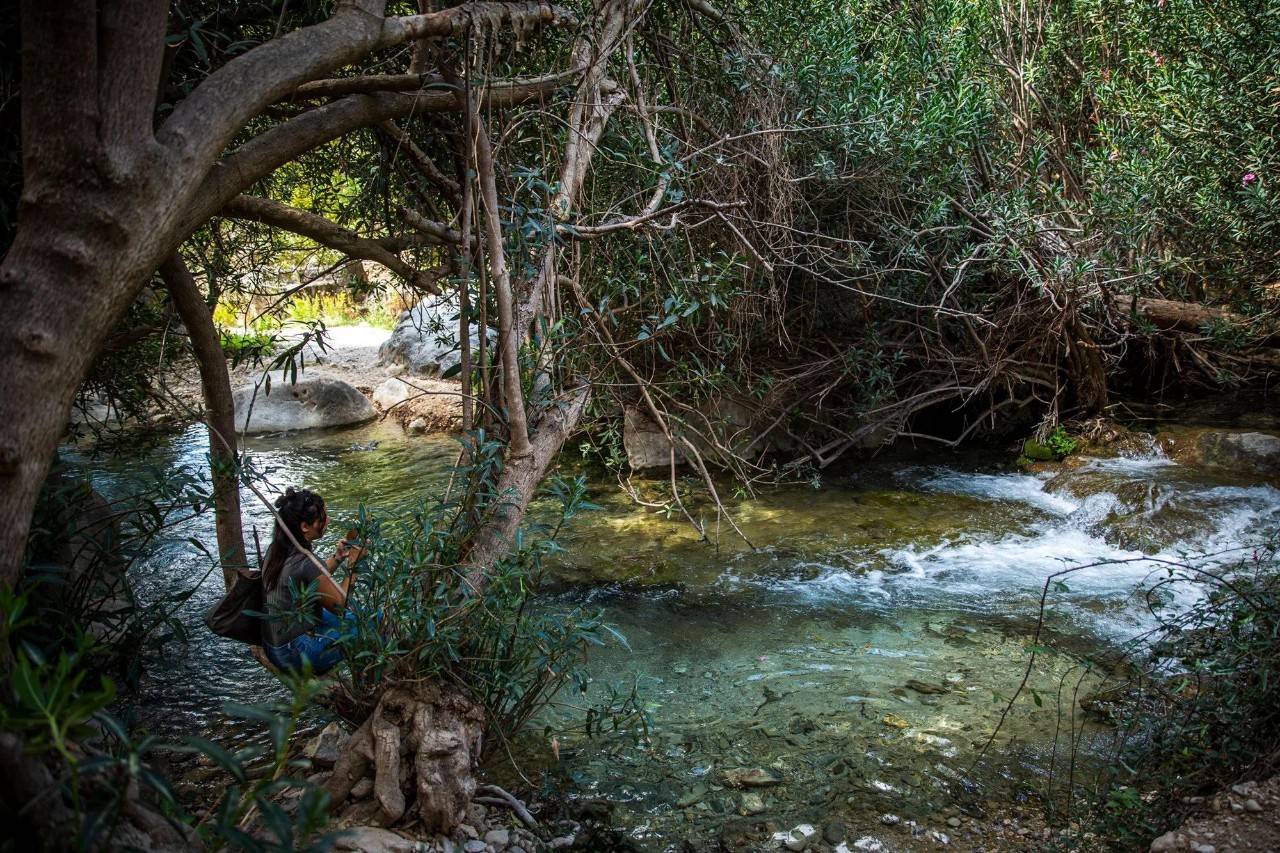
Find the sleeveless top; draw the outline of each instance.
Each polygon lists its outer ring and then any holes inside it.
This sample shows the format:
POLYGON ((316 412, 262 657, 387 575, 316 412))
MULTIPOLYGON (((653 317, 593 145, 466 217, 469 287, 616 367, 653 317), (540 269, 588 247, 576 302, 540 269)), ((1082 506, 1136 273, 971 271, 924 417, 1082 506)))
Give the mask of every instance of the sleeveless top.
POLYGON ((317 595, 311 595, 311 606, 300 612, 295 601, 295 592, 300 593, 319 578, 321 573, 308 553, 295 551, 285 561, 274 589, 264 591, 263 601, 266 617, 263 626, 263 640, 266 645, 282 646, 310 630, 321 621, 322 605, 317 595))

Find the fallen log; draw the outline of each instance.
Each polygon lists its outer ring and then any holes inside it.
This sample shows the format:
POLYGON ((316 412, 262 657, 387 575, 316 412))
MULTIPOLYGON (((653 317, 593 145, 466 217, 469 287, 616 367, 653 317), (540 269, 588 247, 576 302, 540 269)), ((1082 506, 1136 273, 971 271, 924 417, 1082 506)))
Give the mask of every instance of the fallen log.
MULTIPOLYGON (((1115 296, 1111 302, 1115 309, 1131 317, 1136 316, 1162 332, 1201 332, 1207 327, 1223 324, 1244 328, 1257 327, 1257 320, 1226 309, 1201 304, 1146 297, 1115 296)), ((1280 346, 1280 334, 1268 330, 1263 337, 1254 343, 1260 346, 1280 346)))

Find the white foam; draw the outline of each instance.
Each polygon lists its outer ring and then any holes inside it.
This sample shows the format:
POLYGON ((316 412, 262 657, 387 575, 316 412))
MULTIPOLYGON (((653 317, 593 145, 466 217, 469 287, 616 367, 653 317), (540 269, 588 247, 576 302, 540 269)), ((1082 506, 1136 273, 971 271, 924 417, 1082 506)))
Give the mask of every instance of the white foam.
MULTIPOLYGON (((920 487, 933 491, 964 495, 996 501, 1006 501, 1024 503, 1055 515, 1068 515, 1078 507, 1079 503, 1067 497, 1046 492, 1044 479, 1026 474, 991 474, 962 472, 943 468, 931 470, 928 475, 916 481, 920 487)), ((905 475, 910 477, 914 471, 908 470, 905 475)))
MULTIPOLYGON (((1002 501, 1018 501, 1046 511, 1050 516, 1018 533, 994 537, 961 535, 930 546, 906 545, 860 556, 842 555, 828 564, 811 562, 801 566, 816 574, 804 579, 759 579, 755 581, 783 594, 809 599, 856 601, 865 606, 951 606, 993 612, 1033 613, 1047 581, 1070 568, 1051 589, 1051 604, 1104 634, 1120 635, 1151 624, 1152 617, 1140 592, 1161 581, 1163 592, 1175 609, 1188 606, 1204 594, 1196 573, 1176 567, 1192 559, 1200 569, 1228 566, 1248 554, 1240 548, 1280 530, 1280 490, 1269 485, 1231 486, 1164 483, 1150 490, 1142 506, 1128 507, 1114 494, 1102 491, 1077 501, 1045 492, 1043 480, 1029 475, 968 473, 938 468, 905 472, 905 477, 927 489, 1002 501), (1170 504, 1210 518, 1214 531, 1149 554, 1112 545, 1103 538, 1114 515, 1153 515, 1170 504)), ((1136 480, 1149 483, 1151 471, 1171 465, 1166 459, 1104 459, 1109 471, 1131 473, 1136 480)))

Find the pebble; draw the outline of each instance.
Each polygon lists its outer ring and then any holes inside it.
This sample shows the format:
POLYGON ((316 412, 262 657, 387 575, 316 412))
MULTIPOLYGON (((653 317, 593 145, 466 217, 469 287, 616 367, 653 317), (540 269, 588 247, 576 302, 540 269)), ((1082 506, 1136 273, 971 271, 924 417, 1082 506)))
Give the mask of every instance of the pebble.
POLYGON ((817 834, 817 830, 811 824, 800 824, 791 830, 784 843, 787 848, 798 853, 807 849, 817 834))
POLYGON ((466 842, 463 847, 464 853, 485 853, 487 846, 483 841, 473 839, 466 842))
POLYGON ((887 813, 880 816, 880 822, 887 826, 893 826, 899 824, 901 819, 898 815, 887 813))
POLYGON ((1192 853, 1216 853, 1216 849, 1214 845, 1201 843, 1202 844, 1193 844, 1191 847, 1192 853))
POLYGON ((479 833, 474 827, 468 824, 463 824, 458 827, 458 831, 460 832, 469 839, 474 840, 479 838, 479 833))
POLYGON ((948 818, 946 822, 948 826, 954 829, 961 827, 961 820, 957 817, 952 817, 948 818))
POLYGON ((563 836, 554 838, 550 841, 548 846, 553 849, 567 848, 573 845, 575 840, 574 836, 563 836))
POLYGON ((483 840, 488 844, 499 850, 504 850, 510 843, 509 831, 505 829, 494 829, 486 833, 483 840))
POLYGON ((1261 805, 1256 799, 1250 798, 1244 804, 1244 809, 1249 812, 1254 813, 1259 813, 1263 811, 1263 807, 1261 805))
POLYGON ((943 845, 948 845, 950 842, 950 837, 945 833, 935 830, 931 830, 928 835, 935 841, 943 845))
POLYGON ((824 825, 823 834, 823 838, 829 845, 837 845, 844 841, 846 834, 846 827, 844 821, 837 818, 829 821, 824 825))
POLYGON ((863 836, 853 843, 853 850, 865 851, 865 853, 885 853, 886 849, 885 845, 878 839, 873 836, 863 836))
POLYGON ((765 811, 765 805, 761 795, 756 793, 746 793, 741 798, 739 812, 744 816, 751 816, 759 814, 765 811))
POLYGON ((410 421, 407 428, 410 433, 416 434, 425 432, 427 428, 427 421, 423 418, 419 417, 410 421))

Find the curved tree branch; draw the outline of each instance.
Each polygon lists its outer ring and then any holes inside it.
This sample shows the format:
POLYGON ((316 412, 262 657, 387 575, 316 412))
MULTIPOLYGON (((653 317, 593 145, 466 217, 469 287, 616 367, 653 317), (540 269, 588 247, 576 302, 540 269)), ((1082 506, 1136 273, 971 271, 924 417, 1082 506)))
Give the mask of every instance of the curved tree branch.
POLYGON ((255 221, 306 237, 320 244, 351 257, 375 262, 393 271, 413 287, 435 295, 439 293, 434 276, 416 269, 376 240, 363 237, 340 226, 323 217, 270 199, 245 195, 239 195, 222 208, 221 213, 227 217, 255 221))

